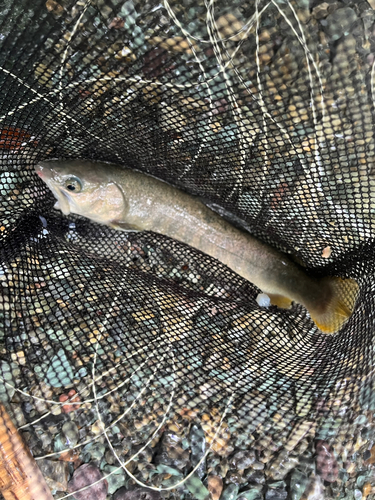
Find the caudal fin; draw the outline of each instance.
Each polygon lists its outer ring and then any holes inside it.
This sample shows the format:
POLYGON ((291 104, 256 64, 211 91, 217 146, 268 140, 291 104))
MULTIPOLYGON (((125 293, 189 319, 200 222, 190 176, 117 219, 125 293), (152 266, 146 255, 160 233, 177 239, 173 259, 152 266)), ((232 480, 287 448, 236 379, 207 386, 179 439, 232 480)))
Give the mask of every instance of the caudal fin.
POLYGON ((313 321, 322 332, 331 334, 337 332, 344 324, 352 314, 359 288, 357 282, 351 279, 344 279, 332 277, 322 279, 322 297, 324 297, 324 289, 328 288, 327 298, 324 303, 317 307, 309 308, 309 312, 313 321))

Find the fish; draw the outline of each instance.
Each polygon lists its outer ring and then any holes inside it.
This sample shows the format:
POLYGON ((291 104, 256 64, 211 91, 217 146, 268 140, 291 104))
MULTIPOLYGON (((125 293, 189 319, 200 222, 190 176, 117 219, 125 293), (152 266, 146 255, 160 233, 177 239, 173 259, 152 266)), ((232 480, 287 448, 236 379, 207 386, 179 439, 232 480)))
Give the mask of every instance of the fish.
POLYGON ((269 296, 272 304, 287 310, 295 302, 304 306, 315 324, 322 332, 330 334, 337 332, 352 314, 359 286, 355 280, 331 276, 315 277, 307 273, 301 265, 285 254, 254 237, 247 231, 236 227, 196 197, 150 175, 118 165, 84 160, 49 160, 39 162, 35 167, 36 174, 42 179, 52 192, 57 201, 54 206, 65 215, 73 213, 118 230, 129 231, 154 231, 184 243, 216 259, 253 284, 269 296))

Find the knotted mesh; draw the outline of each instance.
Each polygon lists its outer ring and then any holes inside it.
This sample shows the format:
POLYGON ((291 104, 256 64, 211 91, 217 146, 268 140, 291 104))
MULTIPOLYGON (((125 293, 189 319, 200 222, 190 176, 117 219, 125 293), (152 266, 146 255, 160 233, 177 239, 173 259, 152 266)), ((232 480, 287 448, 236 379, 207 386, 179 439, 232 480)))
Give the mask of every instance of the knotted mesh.
POLYGON ((375 403, 373 374, 374 288, 373 214, 374 176, 374 2, 293 0, 218 1, 54 0, 41 1, 4 0, 1 7, 0 96, 0 222, 0 300, 1 398, 30 448, 55 498, 138 499, 264 499, 374 498, 375 431, 372 422, 375 403), (355 309, 343 330, 329 337, 318 330, 301 304, 287 310, 260 307, 255 300, 260 290, 219 262, 194 249, 154 232, 122 233, 73 215, 66 217, 53 208, 55 198, 33 171, 37 162, 54 158, 111 162, 148 173, 201 198, 231 222, 303 263, 308 273, 353 278, 361 285, 355 309))

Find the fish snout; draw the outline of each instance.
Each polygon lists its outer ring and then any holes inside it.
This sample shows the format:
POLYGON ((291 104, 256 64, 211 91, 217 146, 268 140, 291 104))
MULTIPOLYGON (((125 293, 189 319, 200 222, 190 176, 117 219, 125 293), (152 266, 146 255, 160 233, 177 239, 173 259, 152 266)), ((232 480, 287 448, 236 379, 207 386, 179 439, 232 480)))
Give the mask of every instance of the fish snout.
POLYGON ((43 179, 44 175, 43 171, 43 167, 39 164, 35 166, 35 171, 37 175, 43 179))

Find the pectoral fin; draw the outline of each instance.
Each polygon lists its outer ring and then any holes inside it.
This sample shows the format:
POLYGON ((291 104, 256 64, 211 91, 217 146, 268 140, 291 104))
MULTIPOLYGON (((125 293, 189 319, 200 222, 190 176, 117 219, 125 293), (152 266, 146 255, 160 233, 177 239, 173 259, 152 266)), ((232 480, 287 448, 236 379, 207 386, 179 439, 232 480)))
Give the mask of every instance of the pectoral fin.
POLYGON ((129 232, 133 232, 142 231, 142 229, 136 226, 125 222, 113 221, 108 225, 112 228, 117 230, 129 232))

